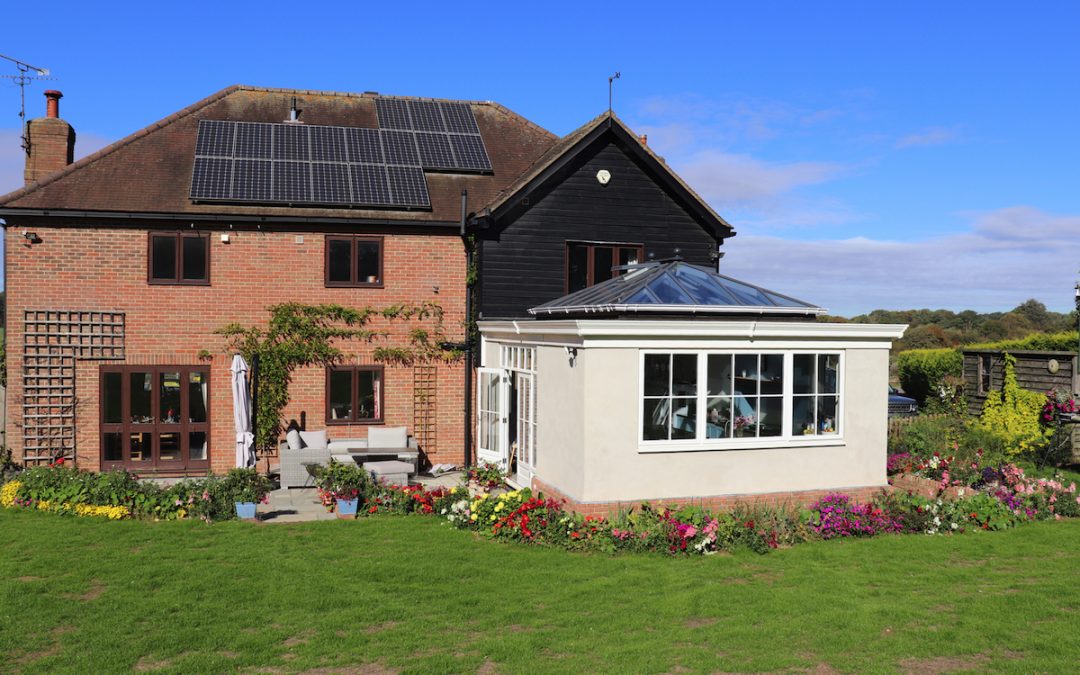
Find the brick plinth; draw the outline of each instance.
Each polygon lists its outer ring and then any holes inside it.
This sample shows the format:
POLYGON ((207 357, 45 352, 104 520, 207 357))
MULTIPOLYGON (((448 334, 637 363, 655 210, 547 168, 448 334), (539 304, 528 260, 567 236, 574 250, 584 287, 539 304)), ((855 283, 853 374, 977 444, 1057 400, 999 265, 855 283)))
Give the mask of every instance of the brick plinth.
POLYGON ((565 507, 583 515, 610 516, 638 507, 644 502, 657 506, 664 506, 676 509, 688 506, 697 506, 713 511, 729 511, 740 505, 749 506, 807 506, 829 494, 842 493, 850 496, 857 502, 867 502, 883 491, 890 490, 889 486, 869 486, 755 494, 720 495, 690 498, 657 499, 629 501, 595 502, 578 502, 555 488, 534 477, 532 481, 532 489, 556 500, 565 502, 565 507))

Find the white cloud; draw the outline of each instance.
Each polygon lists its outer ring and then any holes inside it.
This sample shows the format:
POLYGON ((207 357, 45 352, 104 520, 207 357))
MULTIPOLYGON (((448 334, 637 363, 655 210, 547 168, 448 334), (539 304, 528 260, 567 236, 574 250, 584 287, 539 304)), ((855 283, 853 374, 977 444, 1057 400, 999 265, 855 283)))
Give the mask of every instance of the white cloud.
POLYGON ((800 241, 775 237, 740 235, 726 243, 722 269, 734 276, 827 307, 832 313, 850 316, 877 308, 901 309, 920 308, 974 309, 980 311, 1005 311, 1032 297, 1058 312, 1070 310, 1080 258, 1080 216, 1048 214, 1036 208, 1019 206, 973 215, 970 230, 958 234, 910 242, 887 241, 864 238, 800 241))
MULTIPOLYGON (((15 129, 0 129, 0 195, 6 194, 23 186, 24 182, 23 173, 25 162, 25 154, 21 146, 21 136, 19 130, 15 129)), ((76 137, 75 160, 79 159, 100 149, 112 142, 112 140, 93 133, 77 133, 76 137)))
POLYGON ((895 142, 894 147, 900 149, 915 147, 940 145, 954 141, 960 136, 957 130, 939 127, 931 128, 919 133, 915 133, 904 136, 900 138, 895 142))
POLYGON ((715 150, 705 150, 679 162, 678 173, 703 196, 717 207, 763 203, 802 186, 824 183, 834 177, 842 170, 838 164, 823 162, 769 162, 744 154, 736 154, 715 150))

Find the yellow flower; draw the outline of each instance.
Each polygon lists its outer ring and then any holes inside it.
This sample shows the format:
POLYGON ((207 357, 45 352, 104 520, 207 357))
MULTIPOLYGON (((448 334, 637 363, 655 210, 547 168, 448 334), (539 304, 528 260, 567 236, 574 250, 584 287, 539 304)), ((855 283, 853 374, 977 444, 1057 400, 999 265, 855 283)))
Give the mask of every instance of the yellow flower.
POLYGON ((501 502, 496 505, 496 506, 494 510, 497 512, 502 510, 505 504, 501 502))
POLYGON ((471 522, 472 521, 476 521, 477 519, 477 515, 476 513, 472 513, 470 517, 471 522))
POLYGON ((0 488, 0 507, 6 508, 10 508, 14 506, 14 501, 21 486, 22 485, 20 481, 11 481, 0 488))
POLYGON ((496 520, 496 516, 494 514, 489 517, 489 522, 493 522, 496 520))

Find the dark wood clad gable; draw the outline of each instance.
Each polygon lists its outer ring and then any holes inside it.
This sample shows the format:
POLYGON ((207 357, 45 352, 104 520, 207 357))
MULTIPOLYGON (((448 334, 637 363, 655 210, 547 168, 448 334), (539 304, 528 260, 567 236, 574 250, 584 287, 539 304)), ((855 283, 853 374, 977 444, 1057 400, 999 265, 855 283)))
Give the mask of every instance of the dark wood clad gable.
POLYGON ((643 243, 646 257, 668 258, 678 253, 691 264, 712 265, 718 241, 714 234, 677 203, 638 162, 609 135, 582 153, 542 190, 516 196, 517 203, 504 219, 481 232, 479 305, 482 318, 528 317, 527 309, 565 294, 566 241, 589 241, 643 243), (607 186, 599 184, 596 173, 603 168, 612 176, 607 186))

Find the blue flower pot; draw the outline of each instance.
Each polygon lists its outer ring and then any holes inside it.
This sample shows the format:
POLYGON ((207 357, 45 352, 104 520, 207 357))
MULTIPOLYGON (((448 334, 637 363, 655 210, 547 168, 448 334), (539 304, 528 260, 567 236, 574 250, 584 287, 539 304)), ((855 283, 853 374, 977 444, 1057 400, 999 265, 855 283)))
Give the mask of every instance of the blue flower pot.
POLYGON ((358 499, 345 500, 341 499, 336 499, 337 515, 342 518, 351 517, 355 517, 358 506, 358 499))
POLYGON ((249 520, 254 520, 256 516, 256 503, 252 502, 235 502, 235 507, 238 518, 249 520))

